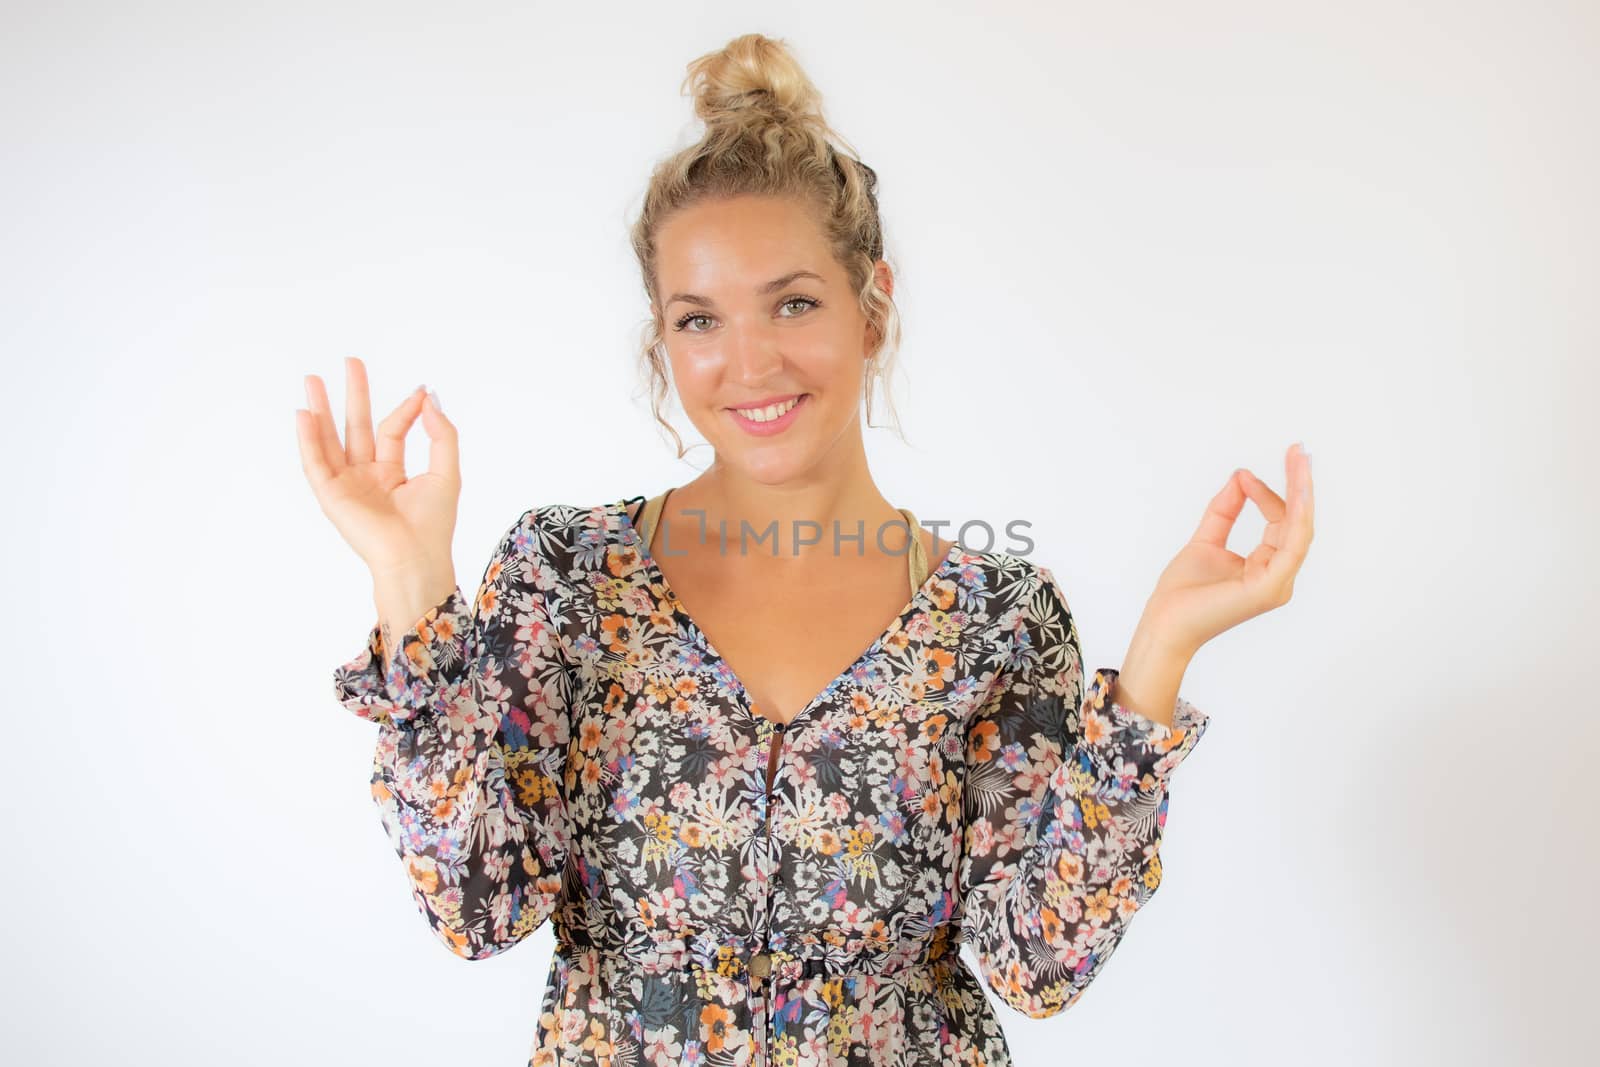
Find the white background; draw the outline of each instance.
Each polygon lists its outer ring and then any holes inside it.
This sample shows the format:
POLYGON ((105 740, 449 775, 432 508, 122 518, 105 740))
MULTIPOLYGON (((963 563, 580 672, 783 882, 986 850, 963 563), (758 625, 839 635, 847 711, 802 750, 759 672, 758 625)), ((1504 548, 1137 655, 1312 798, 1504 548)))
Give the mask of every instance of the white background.
MULTIPOLYGON (((1163 886, 1079 1005, 1045 1022, 1001 1015, 1022 1067, 1159 1058, 1189 1064, 1568 1063, 1589 1057, 1596 940, 1596 424, 1600 222, 1600 8, 1584 0, 987 4, 57 3, 4 5, 0 38, 0 321, 7 413, 4 814, 5 1059, 22 1064, 521 1064, 528 1053, 551 946, 548 927, 509 954, 468 966, 431 938, 367 795, 373 728, 333 702, 331 669, 359 651, 373 615, 366 570, 319 512, 300 470, 293 429, 304 373, 323 374, 339 410, 345 354, 367 360, 380 413, 426 382, 462 430, 465 487, 456 548, 458 575, 475 584, 498 535, 530 505, 611 501, 688 481, 708 457, 679 462, 654 426, 632 361, 645 301, 626 235, 652 162, 698 133, 678 87, 687 61, 745 31, 786 38, 824 94, 830 118, 877 171, 906 335, 897 395, 911 446, 870 430, 873 471, 890 498, 929 518, 1024 519, 1080 623, 1086 667, 1117 666, 1152 584, 1236 465, 1283 489, 1287 446, 1303 438, 1315 458, 1317 537, 1290 603, 1203 648, 1182 687, 1214 724, 1173 782, 1163 886)), ((1231 545, 1248 553, 1263 523, 1249 507, 1231 545)))

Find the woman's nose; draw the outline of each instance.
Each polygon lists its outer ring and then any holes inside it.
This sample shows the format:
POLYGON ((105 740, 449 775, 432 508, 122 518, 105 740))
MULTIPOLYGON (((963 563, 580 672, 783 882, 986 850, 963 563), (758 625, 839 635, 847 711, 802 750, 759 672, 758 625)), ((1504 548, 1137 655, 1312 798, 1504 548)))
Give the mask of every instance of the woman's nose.
POLYGON ((783 358, 779 349, 778 333, 776 329, 760 325, 736 325, 730 327, 726 337, 726 357, 731 375, 738 381, 758 382, 768 378, 782 367, 783 358))

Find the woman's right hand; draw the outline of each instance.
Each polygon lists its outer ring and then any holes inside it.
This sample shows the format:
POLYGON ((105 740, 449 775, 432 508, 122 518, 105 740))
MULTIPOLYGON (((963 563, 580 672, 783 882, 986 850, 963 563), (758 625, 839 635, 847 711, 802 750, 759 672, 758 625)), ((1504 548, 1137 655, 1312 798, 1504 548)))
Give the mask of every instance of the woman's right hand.
POLYGON ((360 359, 346 357, 345 442, 341 445, 322 380, 314 374, 304 378, 308 408, 295 411, 302 468, 323 512, 367 565, 378 583, 399 575, 453 580, 452 544, 460 490, 460 475, 457 430, 419 386, 379 424, 374 439, 366 371, 360 359), (405 437, 419 413, 429 440, 428 469, 408 479, 405 473, 405 437))

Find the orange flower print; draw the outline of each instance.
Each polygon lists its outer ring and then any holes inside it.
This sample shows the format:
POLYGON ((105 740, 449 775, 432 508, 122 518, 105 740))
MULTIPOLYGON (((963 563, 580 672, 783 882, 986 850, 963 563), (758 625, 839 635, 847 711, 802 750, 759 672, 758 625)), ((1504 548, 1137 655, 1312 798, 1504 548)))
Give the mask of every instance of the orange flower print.
POLYGON ((983 720, 975 725, 968 734, 969 760, 975 763, 984 763, 989 761, 1000 746, 999 725, 992 720, 983 720))
POLYGON ((927 690, 934 691, 943 689, 947 678, 952 677, 955 660, 954 654, 946 649, 930 648, 924 651, 923 666, 927 690))
POLYGON ((643 565, 641 552, 633 545, 614 545, 608 547, 605 558, 605 566, 608 573, 617 578, 625 578, 640 570, 643 565))
POLYGON ((708 1053, 715 1054, 723 1051, 728 1034, 729 1027, 732 1016, 726 1009, 715 1003, 704 1006, 700 1014, 700 1027, 702 1040, 708 1053))
POLYGON ((618 654, 626 654, 632 646, 635 638, 634 624, 632 618, 617 614, 611 614, 601 621, 602 635, 609 651, 618 654))

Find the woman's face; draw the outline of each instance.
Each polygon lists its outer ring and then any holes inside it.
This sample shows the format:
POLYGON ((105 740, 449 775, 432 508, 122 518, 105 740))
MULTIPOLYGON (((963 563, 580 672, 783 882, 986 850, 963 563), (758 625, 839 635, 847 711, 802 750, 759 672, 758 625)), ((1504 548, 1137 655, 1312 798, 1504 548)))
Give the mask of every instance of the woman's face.
MULTIPOLYGON (((777 484, 810 470, 859 430, 865 360, 873 337, 843 268, 835 261, 818 227, 800 203, 788 198, 743 196, 693 205, 671 216, 657 232, 657 267, 663 334, 674 381, 684 411, 714 449, 718 460, 765 484, 777 484)), ((887 264, 879 261, 878 284, 888 293, 892 284, 887 264)))

